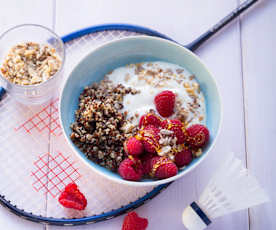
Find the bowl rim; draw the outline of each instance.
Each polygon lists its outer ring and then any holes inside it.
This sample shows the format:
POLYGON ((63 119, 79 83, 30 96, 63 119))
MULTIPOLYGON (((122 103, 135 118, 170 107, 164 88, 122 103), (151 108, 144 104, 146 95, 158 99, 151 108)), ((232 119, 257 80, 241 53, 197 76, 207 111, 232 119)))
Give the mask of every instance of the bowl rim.
MULTIPOLYGON (((61 45, 62 50, 61 55, 60 57, 62 62, 60 67, 58 71, 55 74, 45 81, 38 84, 28 85, 22 85, 16 84, 10 81, 3 76, 2 75, 0 70, 0 79, 6 83, 7 84, 9 84, 16 88, 27 89, 31 89, 42 86, 47 85, 56 78, 60 74, 61 74, 64 68, 66 58, 65 45, 62 39, 56 32, 49 28, 45 26, 38 24, 26 23, 24 24, 20 24, 12 27, 0 34, 0 40, 1 40, 10 32, 15 30, 19 28, 30 27, 37 27, 45 30, 51 33, 58 41, 61 45)), ((0 64, 0 68, 2 66, 1 62, 0 64)))
POLYGON ((191 51, 185 47, 177 43, 161 38, 144 35, 133 36, 122 38, 112 41, 104 43, 98 46, 94 49, 84 56, 72 70, 62 86, 62 89, 60 93, 59 108, 59 117, 61 125, 63 135, 65 136, 66 141, 77 156, 83 162, 91 169, 95 172, 112 181, 118 183, 122 184, 136 187, 145 186, 156 186, 167 183, 172 182, 188 174, 196 168, 208 156, 210 152, 213 148, 221 131, 223 116, 223 110, 221 96, 218 85, 213 75, 204 62, 195 54, 191 51), (138 39, 146 40, 159 41, 164 42, 177 47, 190 54, 196 61, 202 65, 204 69, 211 77, 214 83, 214 85, 217 91, 218 97, 218 103, 220 106, 219 119, 220 117, 217 133, 207 152, 206 152, 200 157, 198 161, 187 169, 170 178, 158 180, 148 181, 129 181, 122 178, 116 178, 112 176, 105 174, 106 173, 95 168, 92 164, 96 164, 84 156, 80 155, 75 148, 77 148, 69 139, 65 132, 63 125, 63 121, 61 117, 61 106, 63 99, 64 91, 68 83, 68 81, 71 75, 87 57, 98 50, 111 45, 115 43, 120 43, 129 40, 136 40, 138 39))

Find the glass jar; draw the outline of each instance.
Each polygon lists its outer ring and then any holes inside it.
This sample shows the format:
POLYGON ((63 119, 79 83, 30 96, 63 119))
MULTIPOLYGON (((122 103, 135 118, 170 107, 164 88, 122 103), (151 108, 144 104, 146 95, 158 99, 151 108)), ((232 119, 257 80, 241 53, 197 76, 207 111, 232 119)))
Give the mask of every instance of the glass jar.
POLYGON ((1 84, 6 90, 8 94, 16 100, 24 104, 33 105, 41 104, 47 101, 57 92, 60 85, 61 85, 65 58, 65 51, 64 44, 58 35, 51 30, 45 27, 40 25, 30 24, 22 24, 14 27, 3 33, 0 37, 0 66, 1 66, 6 56, 11 48, 16 45, 23 42, 33 42, 41 44, 41 45, 46 44, 56 49, 57 54, 61 57, 61 65, 59 70, 52 76, 47 80, 39 84, 31 85, 19 85, 11 82, 2 75, 0 70, 0 78, 1 84))

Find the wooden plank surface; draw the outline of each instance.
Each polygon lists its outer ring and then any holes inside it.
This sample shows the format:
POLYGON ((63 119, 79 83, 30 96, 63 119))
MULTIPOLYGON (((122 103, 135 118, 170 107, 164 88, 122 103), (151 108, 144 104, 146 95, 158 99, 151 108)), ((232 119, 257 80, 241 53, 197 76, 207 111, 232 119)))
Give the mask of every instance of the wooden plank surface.
POLYGON ((260 3, 256 9, 251 11, 248 17, 243 17, 241 26, 242 30, 241 38, 242 42, 243 72, 245 99, 246 122, 247 138, 248 168, 253 172, 269 194, 271 201, 270 203, 250 209, 250 229, 255 230, 263 229, 270 230, 276 229, 276 221, 274 215, 274 209, 276 205, 276 196, 275 191, 276 187, 275 178, 275 169, 276 155, 273 147, 275 142, 276 134, 276 125, 275 121, 276 113, 275 87, 276 81, 274 70, 276 61, 275 62, 276 45, 275 47, 276 35, 275 25, 276 23, 276 1, 272 0, 267 0, 260 3))
POLYGON ((53 9, 54 5, 52 0, 47 1, 39 0, 28 0, 24 1, 10 0, 9 1, 1 0, 0 3, 1 3, 0 26, 0 33, 2 33, 6 30, 14 26, 21 24, 29 23, 34 24, 40 24, 52 28, 53 26, 53 21, 54 13, 53 9))
MULTIPOLYGON (((221 34, 209 42, 197 52, 213 73, 219 85, 224 109, 224 121, 220 136, 215 147, 210 153, 209 157, 201 165, 188 175, 177 181, 164 192, 153 200, 138 209, 137 213, 148 217, 150 222, 149 229, 170 229, 173 225, 173 229, 182 229, 181 214, 184 207, 197 198, 214 170, 223 158, 223 154, 228 151, 235 151, 240 158, 245 159, 245 145, 244 140, 241 62, 240 35, 239 24, 236 22, 221 34)), ((58 34, 62 35, 80 28, 97 24, 113 22, 120 22, 143 25, 154 29, 166 34, 182 44, 186 44, 198 36, 224 16, 238 4, 235 0, 227 1, 180 1, 176 0, 170 1, 163 1, 161 5, 156 1, 135 1, 131 3, 122 0, 114 2, 106 1, 62 1, 57 1, 56 10, 56 30, 58 34)), ((209 229, 234 229, 241 230, 248 229, 248 214, 246 210, 233 215, 218 219, 209 229)), ((93 225, 94 229, 120 229, 123 218, 119 217, 115 219, 93 225)), ((90 229, 92 225, 82 227, 75 227, 72 229, 90 229)), ((62 228, 50 226, 49 229, 60 229, 62 228)))
POLYGON ((189 42, 207 29, 236 6, 236 0, 222 0, 224 1, 212 0, 203 1, 199 0, 181 0, 163 1, 161 2, 157 0, 148 1, 144 0, 130 2, 126 0, 111 1, 105 0, 96 0, 92 1, 86 0, 81 0, 77 2, 70 0, 68 1, 62 0, 56 2, 56 30, 60 35, 68 33, 75 30, 94 25, 105 23, 125 23, 136 24, 149 27, 165 34, 184 44, 189 42))
MULTIPOLYGON (((40 24, 52 28, 53 24, 53 18, 54 14, 53 9, 53 1, 33 0, 19 1, 15 0, 11 0, 7 1, 1 0, 0 2, 1 6, 0 21, 0 34, 6 30, 14 26, 21 24, 29 23, 36 24, 40 24)), ((24 220, 7 211, 8 210, 0 206, 0 229, 13 230, 33 230, 45 229, 45 226, 39 224, 24 220)), ((45 150, 42 152, 47 152, 49 147, 45 143, 45 150)), ((41 151, 43 148, 41 146, 41 151)))
MULTIPOLYGON (((206 160, 191 173, 171 185, 168 189, 153 200, 136 211, 141 215, 148 217, 150 222, 149 229, 183 229, 181 222, 181 212, 185 206, 198 197, 202 189, 215 169, 223 159, 224 153, 228 151, 234 151, 241 159, 246 160, 249 167, 261 182, 270 195, 272 202, 266 205, 237 213, 217 219, 209 229, 239 230, 250 229, 257 230, 262 229, 271 230, 276 228, 276 221, 273 217, 275 202, 275 181, 273 181, 273 164, 276 159, 273 149, 270 147, 276 137, 276 129, 274 120, 276 103, 274 99, 274 89, 275 79, 273 74, 276 35, 276 0, 265 0, 255 9, 241 19, 241 23, 236 22, 203 46, 197 52, 210 69, 218 83, 222 98, 224 115, 221 133, 214 148, 206 160)), ((110 1, 104 0, 85 0, 75 1, 71 0, 47 1, 28 0, 24 1, 8 0, 10 1, 1 1, 0 28, 0 33, 15 25, 25 23, 35 23, 44 25, 55 29, 58 34, 63 35, 74 30, 101 23, 118 22, 138 24, 152 28, 166 34, 182 44, 186 44, 206 30, 236 6, 238 1, 234 0, 193 0, 174 0, 161 2, 156 0, 150 1, 143 0, 130 2, 125 0, 110 1)), ((0 207, 0 229, 42 229, 41 225, 34 224, 20 219, 0 207)), ((119 217, 112 220, 88 226, 75 227, 69 229, 120 229, 123 217, 119 217)), ((47 225, 48 229, 60 229, 62 228, 47 225)))

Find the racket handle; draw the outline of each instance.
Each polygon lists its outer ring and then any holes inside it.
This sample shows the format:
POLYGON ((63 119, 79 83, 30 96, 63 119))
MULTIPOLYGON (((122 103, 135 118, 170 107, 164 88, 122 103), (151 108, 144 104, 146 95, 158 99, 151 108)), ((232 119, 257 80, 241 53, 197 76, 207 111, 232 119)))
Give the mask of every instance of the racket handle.
POLYGON ((185 46, 187 48, 192 51, 196 50, 199 46, 200 46, 207 40, 229 23, 234 19, 259 0, 248 0, 246 1, 240 5, 234 10, 229 14, 221 20, 210 29, 189 44, 185 46))
POLYGON ((0 85, 0 101, 1 101, 3 97, 6 93, 6 90, 2 87, 0 85))

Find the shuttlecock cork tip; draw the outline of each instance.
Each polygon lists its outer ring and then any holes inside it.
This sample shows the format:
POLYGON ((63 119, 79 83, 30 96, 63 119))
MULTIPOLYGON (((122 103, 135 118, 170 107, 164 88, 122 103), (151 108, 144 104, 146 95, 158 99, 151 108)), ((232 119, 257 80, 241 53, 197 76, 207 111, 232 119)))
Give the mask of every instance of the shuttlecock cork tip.
POLYGON ((182 216, 182 221, 185 227, 189 230, 202 230, 206 228, 211 222, 209 218, 207 216, 194 201, 193 203, 184 209, 182 216))

